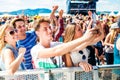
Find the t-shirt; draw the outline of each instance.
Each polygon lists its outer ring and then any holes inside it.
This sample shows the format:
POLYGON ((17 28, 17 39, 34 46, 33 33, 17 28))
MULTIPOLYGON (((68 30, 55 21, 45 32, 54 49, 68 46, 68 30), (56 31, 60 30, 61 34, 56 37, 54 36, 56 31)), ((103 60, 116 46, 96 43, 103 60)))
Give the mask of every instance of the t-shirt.
POLYGON ((26 48, 26 52, 24 56, 25 61, 24 62, 26 68, 29 69, 33 69, 32 62, 32 57, 30 51, 32 47, 36 45, 37 41, 35 40, 37 40, 37 36, 35 32, 36 31, 29 31, 27 32, 26 33, 26 38, 23 40, 21 40, 17 41, 17 46, 18 48, 21 47, 21 46, 26 48))
POLYGON ((84 49, 79 51, 75 51, 71 52, 70 56, 71 56, 72 61, 74 65, 80 62, 81 61, 83 61, 88 62, 88 58, 90 51, 86 48, 84 49))
MULTIPOLYGON (((38 50, 46 47, 42 46, 39 42, 38 44, 34 46, 31 50, 32 60, 33 58, 35 68, 42 68, 46 69, 51 68, 55 68, 62 67, 62 56, 57 56, 49 58, 38 58, 38 54, 42 54, 43 53, 39 53, 38 50)), ((61 44, 61 42, 51 42, 50 45, 50 47, 53 47, 57 45, 61 44)))

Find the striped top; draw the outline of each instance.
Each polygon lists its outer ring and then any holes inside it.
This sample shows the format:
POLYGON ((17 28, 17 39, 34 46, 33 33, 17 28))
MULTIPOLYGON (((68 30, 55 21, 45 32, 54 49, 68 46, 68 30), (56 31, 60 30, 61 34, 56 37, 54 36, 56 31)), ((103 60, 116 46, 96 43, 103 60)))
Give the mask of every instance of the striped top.
POLYGON ((20 40, 17 42, 17 46, 18 48, 21 47, 21 46, 26 48, 26 52, 24 56, 24 60, 25 58, 24 63, 26 68, 29 69, 33 69, 32 63, 32 59, 30 51, 31 49, 37 42, 36 39, 37 41, 37 36, 35 32, 36 31, 29 31, 27 32, 26 33, 26 38, 24 40, 20 40))

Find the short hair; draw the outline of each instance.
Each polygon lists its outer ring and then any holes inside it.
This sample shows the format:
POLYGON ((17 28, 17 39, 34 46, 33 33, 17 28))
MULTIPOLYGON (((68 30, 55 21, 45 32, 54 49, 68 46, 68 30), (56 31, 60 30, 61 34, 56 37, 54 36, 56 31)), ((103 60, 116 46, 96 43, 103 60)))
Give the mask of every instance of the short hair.
POLYGON ((11 23, 14 28, 16 28, 16 24, 14 24, 18 21, 22 21, 25 22, 24 19, 20 18, 17 18, 13 19, 11 23))
POLYGON ((46 22, 50 24, 50 19, 48 18, 43 17, 38 20, 40 21, 38 21, 36 26, 35 27, 35 31, 36 31, 40 28, 40 24, 44 22, 46 22))

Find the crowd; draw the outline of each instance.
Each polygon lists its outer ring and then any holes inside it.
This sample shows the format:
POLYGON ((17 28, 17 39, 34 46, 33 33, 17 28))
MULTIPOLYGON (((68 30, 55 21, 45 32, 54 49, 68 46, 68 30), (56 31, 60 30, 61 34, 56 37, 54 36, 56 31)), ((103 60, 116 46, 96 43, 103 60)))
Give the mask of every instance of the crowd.
POLYGON ((55 14, 58 8, 58 6, 53 6, 50 16, 44 17, 43 16, 39 17, 34 17, 33 16, 32 21, 30 17, 22 15, 23 16, 9 17, 4 17, 0 19, 0 59, 1 69, 4 70, 8 71, 9 74, 13 74, 18 70, 22 69, 23 70, 40 68, 47 69, 53 68, 68 67, 81 67, 84 71, 88 72, 92 70, 92 66, 99 65, 108 64, 106 65, 113 64, 119 64, 120 62, 120 58, 119 53, 120 47, 119 42, 120 44, 120 39, 119 35, 120 31, 120 21, 119 17, 110 16, 106 15, 102 15, 98 16, 98 19, 93 27, 92 11, 88 11, 88 15, 76 14, 77 15, 67 16, 63 16, 64 11, 62 10, 59 11, 57 17, 55 14))

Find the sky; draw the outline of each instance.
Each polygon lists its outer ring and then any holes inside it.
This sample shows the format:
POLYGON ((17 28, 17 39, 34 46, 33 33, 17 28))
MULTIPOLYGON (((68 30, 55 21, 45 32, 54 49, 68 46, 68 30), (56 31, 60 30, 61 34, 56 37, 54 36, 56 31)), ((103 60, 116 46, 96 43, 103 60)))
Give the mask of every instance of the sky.
MULTIPOLYGON (((0 0, 0 12, 7 11, 5 12, 13 11, 21 9, 25 9, 30 8, 30 9, 41 8, 45 8, 52 9, 52 6, 55 5, 59 5, 59 9, 64 9, 65 11, 66 5, 66 0, 0 0)), ((97 3, 97 11, 109 11, 107 10, 114 11, 115 10, 120 11, 120 7, 119 3, 120 5, 120 0, 99 0, 97 3)))
POLYGON ((51 9, 53 5, 59 5, 59 9, 64 9, 66 5, 65 1, 67 0, 0 0, 0 12, 3 11, 7 11, 7 12, 21 9, 27 9, 28 8, 32 9, 39 8, 46 8, 51 9))
POLYGON ((114 11, 120 11, 120 0, 99 0, 97 3, 97 11, 106 11, 104 10, 109 11, 107 10, 114 11))

